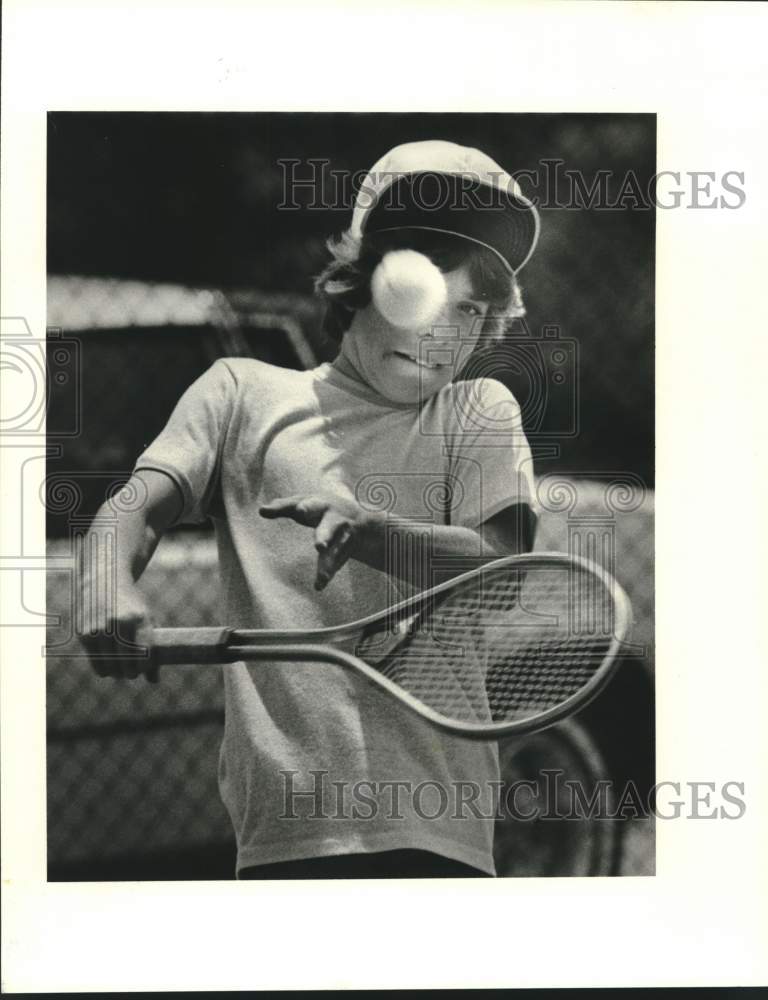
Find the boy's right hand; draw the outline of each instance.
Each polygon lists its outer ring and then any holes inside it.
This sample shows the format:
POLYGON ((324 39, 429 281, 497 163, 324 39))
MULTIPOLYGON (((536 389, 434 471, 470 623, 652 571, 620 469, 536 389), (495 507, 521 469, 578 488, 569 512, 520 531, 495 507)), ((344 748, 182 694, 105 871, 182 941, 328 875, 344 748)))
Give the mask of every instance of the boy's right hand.
POLYGON ((143 673, 152 684, 158 681, 158 668, 153 662, 151 643, 151 620, 144 596, 133 582, 127 581, 117 585, 109 600, 102 586, 97 587, 88 579, 80 584, 79 593, 80 603, 76 631, 91 660, 92 667, 98 675, 134 679, 143 673))

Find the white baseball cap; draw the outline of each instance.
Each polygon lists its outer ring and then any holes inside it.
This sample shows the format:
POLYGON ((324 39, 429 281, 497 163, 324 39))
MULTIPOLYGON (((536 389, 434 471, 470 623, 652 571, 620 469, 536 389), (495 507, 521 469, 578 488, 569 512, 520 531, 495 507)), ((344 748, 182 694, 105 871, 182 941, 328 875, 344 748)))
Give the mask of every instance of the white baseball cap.
POLYGON ((513 274, 518 272, 531 257, 539 237, 540 221, 535 205, 523 195, 517 182, 492 159, 480 150, 441 140, 429 140, 403 144, 393 148, 376 162, 365 178, 356 198, 350 231, 353 236, 404 229, 415 229, 453 234, 482 245, 495 254, 513 274))

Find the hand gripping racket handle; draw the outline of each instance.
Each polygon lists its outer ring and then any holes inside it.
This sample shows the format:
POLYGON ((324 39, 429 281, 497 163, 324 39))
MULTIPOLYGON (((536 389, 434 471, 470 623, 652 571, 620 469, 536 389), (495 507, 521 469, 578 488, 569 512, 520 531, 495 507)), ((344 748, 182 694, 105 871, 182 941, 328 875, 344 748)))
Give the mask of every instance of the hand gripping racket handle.
POLYGON ((142 633, 142 643, 151 647, 153 662, 158 666, 166 664, 220 664, 228 662, 227 650, 232 632, 232 628, 222 627, 201 627, 197 628, 175 628, 145 629, 142 633))

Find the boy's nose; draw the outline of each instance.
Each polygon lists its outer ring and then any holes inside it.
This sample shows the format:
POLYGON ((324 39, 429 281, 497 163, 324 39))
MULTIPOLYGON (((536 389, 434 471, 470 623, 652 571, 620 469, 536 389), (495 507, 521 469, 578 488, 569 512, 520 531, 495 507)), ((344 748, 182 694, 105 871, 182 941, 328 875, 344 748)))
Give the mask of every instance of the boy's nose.
POLYGON ((435 364, 444 365, 454 364, 459 354, 461 347, 457 328, 451 328, 448 324, 442 325, 436 324, 422 329, 418 338, 418 350, 422 360, 435 364))
POLYGON ((444 310, 430 322, 430 324, 422 327, 419 332, 420 338, 438 340, 455 339, 458 335, 458 328, 455 324, 451 324, 448 319, 447 310, 444 310))

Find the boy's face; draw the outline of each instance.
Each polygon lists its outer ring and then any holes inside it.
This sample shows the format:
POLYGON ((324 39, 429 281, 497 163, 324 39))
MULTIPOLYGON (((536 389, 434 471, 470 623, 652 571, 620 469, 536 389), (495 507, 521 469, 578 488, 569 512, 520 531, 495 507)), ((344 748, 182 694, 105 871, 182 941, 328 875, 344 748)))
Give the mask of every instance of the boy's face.
POLYGON ((442 310, 427 328, 405 329, 391 325, 378 311, 373 303, 356 313, 342 341, 340 358, 353 366, 357 374, 372 388, 390 401, 400 403, 415 403, 428 399, 451 381, 478 341, 488 304, 475 298, 467 268, 463 267, 444 275, 447 289, 447 296, 442 310))

